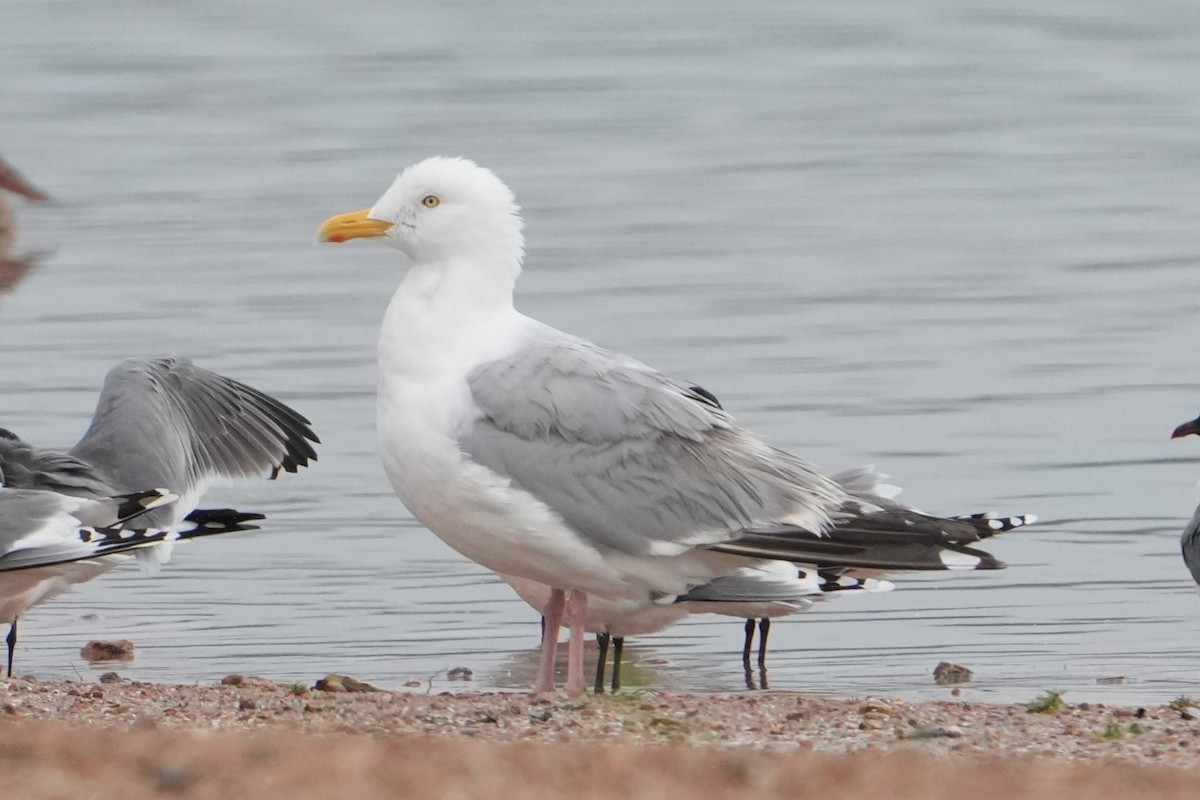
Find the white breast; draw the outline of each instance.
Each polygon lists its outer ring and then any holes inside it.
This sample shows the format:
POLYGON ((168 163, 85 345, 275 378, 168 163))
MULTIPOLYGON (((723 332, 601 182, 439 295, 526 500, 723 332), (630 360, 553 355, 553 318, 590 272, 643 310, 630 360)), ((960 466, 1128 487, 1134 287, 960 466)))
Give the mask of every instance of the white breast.
POLYGON ((504 356, 519 344, 529 321, 510 309, 481 320, 480 314, 461 316, 452 327, 424 304, 405 294, 402 286, 389 308, 380 336, 380 374, 377 421, 383 464, 395 491, 415 518, 462 555, 497 572, 510 573, 561 588, 574 588, 605 596, 621 596, 633 591, 599 553, 580 539, 551 509, 491 470, 469 461, 458 445, 457 434, 474 420, 475 409, 466 379, 475 366, 504 356))

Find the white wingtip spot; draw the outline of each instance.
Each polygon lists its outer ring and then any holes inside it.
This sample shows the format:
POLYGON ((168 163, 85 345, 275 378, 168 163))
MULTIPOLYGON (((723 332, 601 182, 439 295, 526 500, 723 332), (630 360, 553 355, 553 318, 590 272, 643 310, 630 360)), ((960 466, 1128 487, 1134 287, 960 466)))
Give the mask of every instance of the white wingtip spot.
POLYGON ((981 562, 981 558, 951 550, 942 550, 938 553, 940 559, 947 570, 964 570, 975 569, 981 562))

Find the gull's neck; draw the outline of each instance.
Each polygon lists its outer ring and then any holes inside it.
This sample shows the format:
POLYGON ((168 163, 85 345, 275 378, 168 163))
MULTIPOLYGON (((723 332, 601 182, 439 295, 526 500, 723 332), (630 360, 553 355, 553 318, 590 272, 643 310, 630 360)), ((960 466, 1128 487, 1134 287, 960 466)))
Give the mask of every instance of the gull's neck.
POLYGON ((415 262, 397 290, 388 308, 380 334, 380 366, 383 374, 406 375, 418 381, 464 373, 478 365, 508 352, 524 317, 513 307, 513 291, 521 262, 490 259, 491 263, 473 259, 455 258, 415 262))

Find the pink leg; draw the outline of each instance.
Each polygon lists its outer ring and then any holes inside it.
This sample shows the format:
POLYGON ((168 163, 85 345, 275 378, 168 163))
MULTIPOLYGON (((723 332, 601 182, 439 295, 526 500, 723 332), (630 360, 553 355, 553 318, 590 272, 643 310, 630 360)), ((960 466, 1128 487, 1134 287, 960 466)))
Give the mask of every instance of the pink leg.
POLYGON ((568 694, 574 696, 585 694, 587 686, 583 673, 583 659, 587 604, 587 594, 577 590, 572 590, 566 605, 567 623, 570 627, 567 680, 565 688, 568 694))
POLYGON ((550 598, 542 613, 544 623, 541 655, 538 675, 534 688, 534 692, 553 692, 555 688, 555 667, 559 632, 562 622, 566 596, 564 590, 552 589, 550 598))

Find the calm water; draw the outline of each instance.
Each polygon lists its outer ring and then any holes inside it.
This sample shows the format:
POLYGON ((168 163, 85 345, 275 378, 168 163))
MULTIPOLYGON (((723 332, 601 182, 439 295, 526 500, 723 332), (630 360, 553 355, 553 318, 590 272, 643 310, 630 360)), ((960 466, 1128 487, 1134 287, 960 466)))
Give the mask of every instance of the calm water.
MULTIPOLYGON (((711 388, 746 426, 832 470, 873 462, 907 488, 903 498, 928 510, 1037 512, 1046 524, 995 543, 1010 569, 996 574, 905 576, 894 594, 844 599, 775 626, 771 686, 780 689, 937 696, 928 673, 944 658, 976 669, 967 696, 1026 700, 1045 687, 1069 691, 1069 699, 1164 701, 1200 685, 1200 605, 1178 556, 1177 535, 1193 505, 1200 443, 1166 438, 1199 408, 1195 302, 1200 256, 1200 6, 1165 2, 779 2, 745 10, 720 3, 607 3, 602 6, 356 3, 353 17, 312 1, 183 3, 8 0, 0 27, 0 149, 59 204, 21 210, 21 249, 45 252, 40 267, 0 301, 0 423, 43 445, 70 444, 82 433, 104 371, 124 355, 180 353, 281 396, 310 416, 325 442, 317 468, 274 485, 247 485, 209 497, 271 514, 263 532, 188 546, 158 578, 123 569, 29 615, 18 657, 22 669, 50 679, 94 675, 77 657, 87 638, 131 637, 141 649, 128 677, 206 682, 236 670, 305 681, 335 669, 392 687, 468 665, 479 689, 522 686, 532 679, 538 618, 484 570, 464 561, 411 521, 383 478, 374 446, 374 338, 399 270, 393 252, 369 246, 312 247, 314 228, 329 215, 370 205, 403 165, 435 153, 466 155, 500 172, 526 208, 529 256, 519 298, 524 311, 711 388)), ((633 646, 640 677, 656 688, 733 691, 742 687, 739 622, 703 616, 633 646)))

